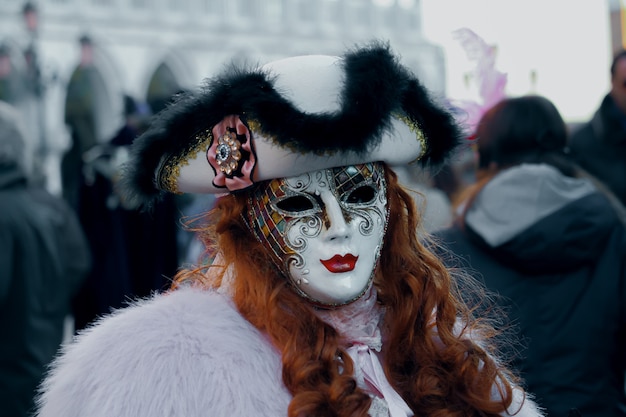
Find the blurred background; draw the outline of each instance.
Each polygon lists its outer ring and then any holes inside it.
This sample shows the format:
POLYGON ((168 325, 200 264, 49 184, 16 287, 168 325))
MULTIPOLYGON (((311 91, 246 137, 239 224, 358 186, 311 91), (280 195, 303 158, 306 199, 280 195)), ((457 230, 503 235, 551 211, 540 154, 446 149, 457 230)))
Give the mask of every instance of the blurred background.
POLYGON ((568 123, 575 124, 589 119, 609 87, 609 67, 613 52, 623 46, 622 2, 615 0, 360 0, 40 0, 36 1, 0 0, 0 99, 18 107, 28 122, 30 144, 35 154, 35 167, 46 187, 55 194, 70 193, 72 158, 77 160, 93 145, 109 141, 123 124, 127 110, 124 95, 145 106, 145 114, 158 112, 175 92, 196 87, 205 77, 215 74, 230 58, 255 63, 296 54, 317 53, 338 54, 347 46, 374 38, 386 39, 433 92, 452 99, 481 101, 474 73, 475 64, 453 34, 456 29, 469 28, 495 49, 496 68, 507 75, 506 94, 538 93, 554 101, 568 123))

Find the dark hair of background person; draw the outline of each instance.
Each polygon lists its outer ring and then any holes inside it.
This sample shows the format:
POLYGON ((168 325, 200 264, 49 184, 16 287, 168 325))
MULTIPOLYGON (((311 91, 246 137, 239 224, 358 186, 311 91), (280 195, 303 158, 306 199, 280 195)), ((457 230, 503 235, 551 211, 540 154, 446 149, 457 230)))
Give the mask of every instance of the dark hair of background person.
POLYGON ((542 163, 552 166, 568 177, 588 178, 611 202, 622 222, 626 224, 626 211, 611 191, 598 180, 580 167, 569 155, 567 126, 555 105, 545 97, 534 95, 505 99, 493 107, 483 116, 476 130, 479 160, 476 183, 464 190, 459 201, 469 203, 464 207, 469 208, 473 200, 484 186, 499 172, 507 168, 525 163, 537 164, 542 163))
POLYGON ((526 96, 502 101, 487 112, 478 126, 477 130, 479 161, 479 169, 488 170, 496 166, 499 170, 523 163, 544 163, 554 166, 566 176, 575 176, 577 171, 575 165, 567 156, 567 128, 556 107, 546 98, 538 96, 526 96), (523 119, 525 123, 518 122, 523 119))

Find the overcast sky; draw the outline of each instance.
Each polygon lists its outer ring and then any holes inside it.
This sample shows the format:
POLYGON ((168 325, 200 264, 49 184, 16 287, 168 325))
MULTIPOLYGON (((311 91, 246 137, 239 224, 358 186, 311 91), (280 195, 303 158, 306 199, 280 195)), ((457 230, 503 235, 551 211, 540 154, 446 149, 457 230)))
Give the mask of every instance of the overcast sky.
MULTIPOLYGON (((582 121, 592 115, 609 86, 609 67, 612 53, 610 44, 609 3, 600 0, 421 0, 425 36, 444 47, 447 66, 447 94, 453 98, 464 99, 479 99, 474 85, 467 86, 465 74, 471 72, 473 65, 451 33, 456 29, 466 27, 477 33, 488 43, 497 47, 497 68, 508 75, 507 95, 517 95, 536 93, 544 95, 553 101, 568 121, 582 121), (531 75, 534 71, 536 75, 534 82, 531 75)), ((414 0, 402 0, 409 3, 414 0)))

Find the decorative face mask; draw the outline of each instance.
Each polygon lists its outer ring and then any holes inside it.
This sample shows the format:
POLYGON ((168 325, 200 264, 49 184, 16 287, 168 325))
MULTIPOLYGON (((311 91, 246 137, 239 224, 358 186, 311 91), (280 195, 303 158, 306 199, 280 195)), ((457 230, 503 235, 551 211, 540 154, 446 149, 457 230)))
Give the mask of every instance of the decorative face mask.
POLYGON ((269 249, 274 261, 290 280, 292 285, 299 294, 317 304, 328 306, 344 305, 356 300, 368 290, 372 282, 387 223, 387 199, 383 165, 375 163, 321 170, 285 179, 276 179, 260 185, 250 194, 247 222, 259 241, 269 249))

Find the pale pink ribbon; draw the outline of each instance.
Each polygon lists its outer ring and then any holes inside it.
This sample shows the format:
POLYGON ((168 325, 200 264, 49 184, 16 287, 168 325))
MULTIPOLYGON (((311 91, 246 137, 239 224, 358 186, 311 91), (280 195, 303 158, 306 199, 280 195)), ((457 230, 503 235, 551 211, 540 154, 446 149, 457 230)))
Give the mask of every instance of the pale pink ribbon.
POLYGON ((376 354, 366 345, 357 343, 348 348, 347 351, 354 363, 362 372, 365 380, 377 389, 387 403, 391 417, 409 417, 414 415, 407 404, 388 382, 381 364, 376 354))

